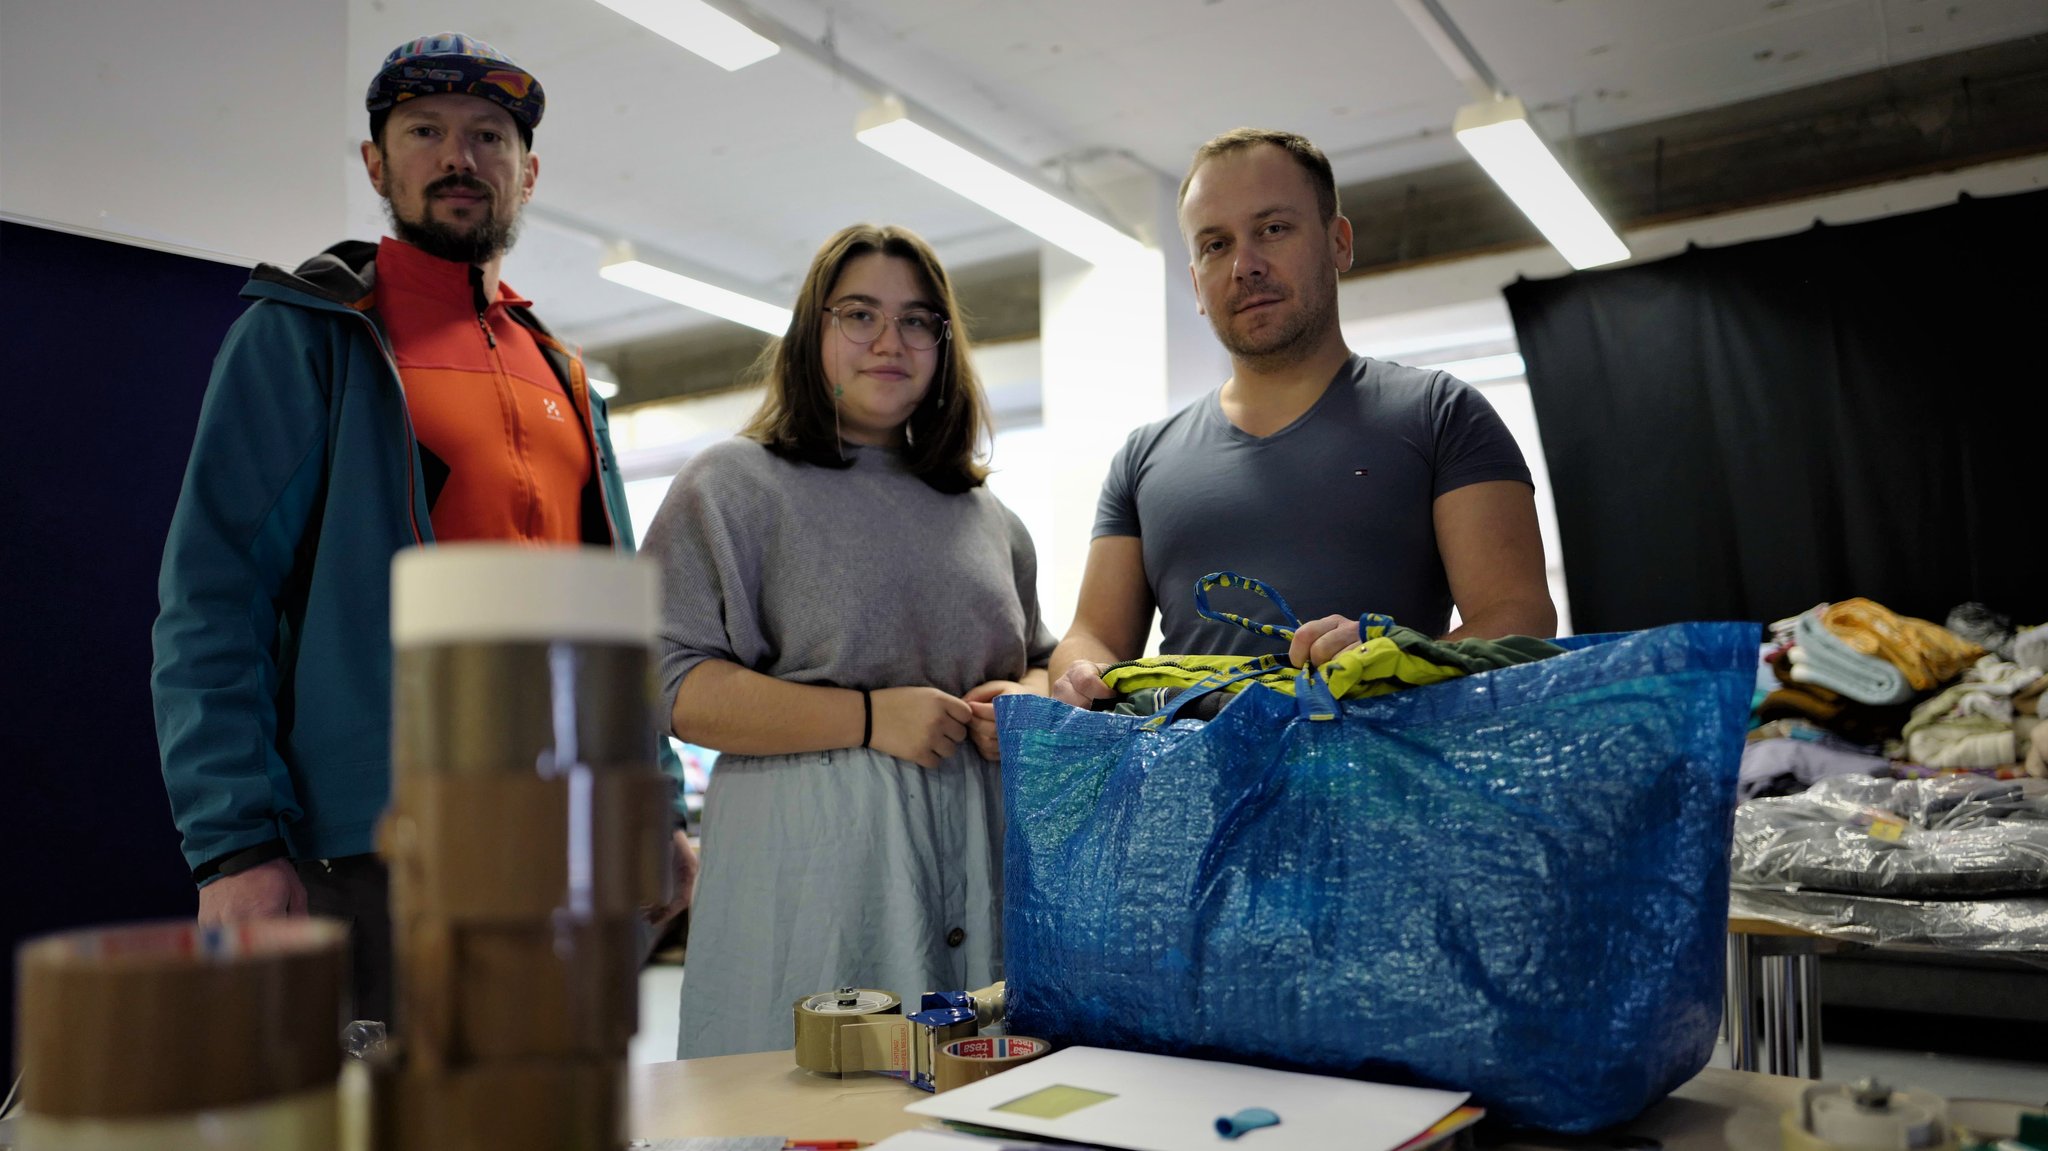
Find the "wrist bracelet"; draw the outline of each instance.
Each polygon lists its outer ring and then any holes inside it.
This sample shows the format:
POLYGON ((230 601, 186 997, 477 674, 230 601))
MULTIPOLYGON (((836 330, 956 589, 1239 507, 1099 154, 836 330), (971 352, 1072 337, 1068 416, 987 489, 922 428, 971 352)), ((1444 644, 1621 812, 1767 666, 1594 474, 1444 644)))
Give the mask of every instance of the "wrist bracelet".
POLYGON ((872 697, 869 691, 863 689, 862 693, 864 713, 863 718, 863 732, 860 747, 867 748, 871 746, 873 715, 872 697))

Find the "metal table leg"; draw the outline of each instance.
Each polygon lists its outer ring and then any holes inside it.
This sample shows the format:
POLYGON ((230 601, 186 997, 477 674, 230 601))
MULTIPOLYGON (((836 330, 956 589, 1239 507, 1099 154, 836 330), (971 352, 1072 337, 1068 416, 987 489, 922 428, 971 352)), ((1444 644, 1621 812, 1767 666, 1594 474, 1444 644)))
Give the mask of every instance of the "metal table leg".
POLYGON ((1778 927, 1763 920, 1732 920, 1727 949, 1727 978, 1722 1029, 1729 1046, 1731 1068, 1818 1079, 1822 1073, 1821 1005, 1817 954, 1841 950, 1846 944, 1809 933, 1778 927))
POLYGON ((1731 932, 1725 939, 1724 950, 1724 979, 1723 1010, 1717 1034, 1718 1041, 1732 1050, 1735 1009, 1734 936, 1731 932))
POLYGON ((1822 1078, 1821 1016, 1821 999, 1817 956, 1810 952, 1797 957, 1801 996, 1804 1008, 1803 1028, 1806 1057, 1805 1077, 1817 1080, 1822 1078))
POLYGON ((1753 1071, 1758 1069, 1757 1041, 1756 976, 1758 958, 1747 934, 1731 934, 1728 938, 1729 978, 1726 1011, 1731 1067, 1736 1070, 1753 1071))
POLYGON ((1783 958, 1775 955, 1763 955, 1758 961, 1760 972, 1761 1025, 1759 1031, 1764 1062, 1761 1069, 1772 1075, 1786 1074, 1782 1059, 1783 1038, 1780 1032, 1783 1015, 1782 1001, 1784 982, 1781 974, 1783 958))
POLYGON ((1797 956, 1787 954, 1776 957, 1775 968, 1778 1014, 1770 1025, 1773 1036, 1773 1073, 1788 1076, 1798 1076, 1798 1032, 1802 1016, 1801 986, 1796 971, 1797 956))

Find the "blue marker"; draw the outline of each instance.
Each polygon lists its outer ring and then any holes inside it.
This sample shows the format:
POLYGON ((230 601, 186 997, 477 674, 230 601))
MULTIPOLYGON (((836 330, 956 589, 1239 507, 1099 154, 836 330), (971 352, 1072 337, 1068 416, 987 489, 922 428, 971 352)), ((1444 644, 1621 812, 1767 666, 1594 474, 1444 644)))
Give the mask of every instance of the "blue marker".
POLYGON ((1216 1118, 1215 1125, 1218 1134, 1227 1139, 1236 1139, 1248 1131, 1280 1124, 1280 1120, 1275 1112, 1264 1108, 1246 1108, 1233 1115, 1216 1118))

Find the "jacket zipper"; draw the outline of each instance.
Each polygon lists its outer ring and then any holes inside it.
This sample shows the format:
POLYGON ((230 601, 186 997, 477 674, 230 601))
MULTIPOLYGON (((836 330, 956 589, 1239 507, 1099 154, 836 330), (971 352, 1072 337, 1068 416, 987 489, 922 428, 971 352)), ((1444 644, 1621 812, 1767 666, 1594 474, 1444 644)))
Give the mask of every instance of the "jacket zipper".
POLYGON ((409 404, 406 399, 402 377, 397 364, 373 321, 365 314, 356 312, 368 328, 373 340, 391 371, 401 399, 401 410, 407 442, 406 465, 406 484, 408 521, 416 546, 424 546, 425 542, 417 522, 413 460, 417 450, 416 432, 410 417, 409 404))
MULTIPOLYGON (((475 300, 479 308, 476 319, 491 353, 495 384, 500 390, 501 399, 517 387, 501 356, 497 354, 498 346, 487 318, 481 284, 481 271, 473 268, 472 279, 475 300)), ((526 531, 535 531, 534 521, 539 505, 539 481, 530 462, 522 455, 517 461, 527 487, 533 494, 527 501, 526 514, 526 531)), ((514 404, 513 418, 517 420, 516 397, 509 402, 514 404)))
POLYGON ((489 348, 495 350, 497 346, 494 335, 487 321, 486 315, 490 302, 484 295, 482 269, 472 264, 469 270, 469 279, 471 284, 477 324, 485 338, 489 348))

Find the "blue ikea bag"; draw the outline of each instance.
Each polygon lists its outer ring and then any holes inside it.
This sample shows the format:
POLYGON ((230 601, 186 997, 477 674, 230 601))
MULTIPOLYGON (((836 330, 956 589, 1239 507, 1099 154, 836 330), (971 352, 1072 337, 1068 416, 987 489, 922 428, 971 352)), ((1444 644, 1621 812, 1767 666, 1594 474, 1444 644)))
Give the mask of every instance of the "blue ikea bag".
POLYGON ((1004 929, 1010 1031, 1057 1042, 1211 1058, 1361 1078, 1469 1090, 1495 1119, 1558 1131, 1583 1132, 1626 1120, 1702 1070, 1711 1055, 1721 1012, 1732 819, 1760 628, 1750 623, 1687 623, 1637 632, 1561 639, 1568 651, 1544 660, 1335 706, 1335 717, 1307 718, 1329 700, 1299 680, 1295 698, 1254 684, 1205 724, 1088 712, 1039 696, 997 700, 1007 820, 1004 929))

